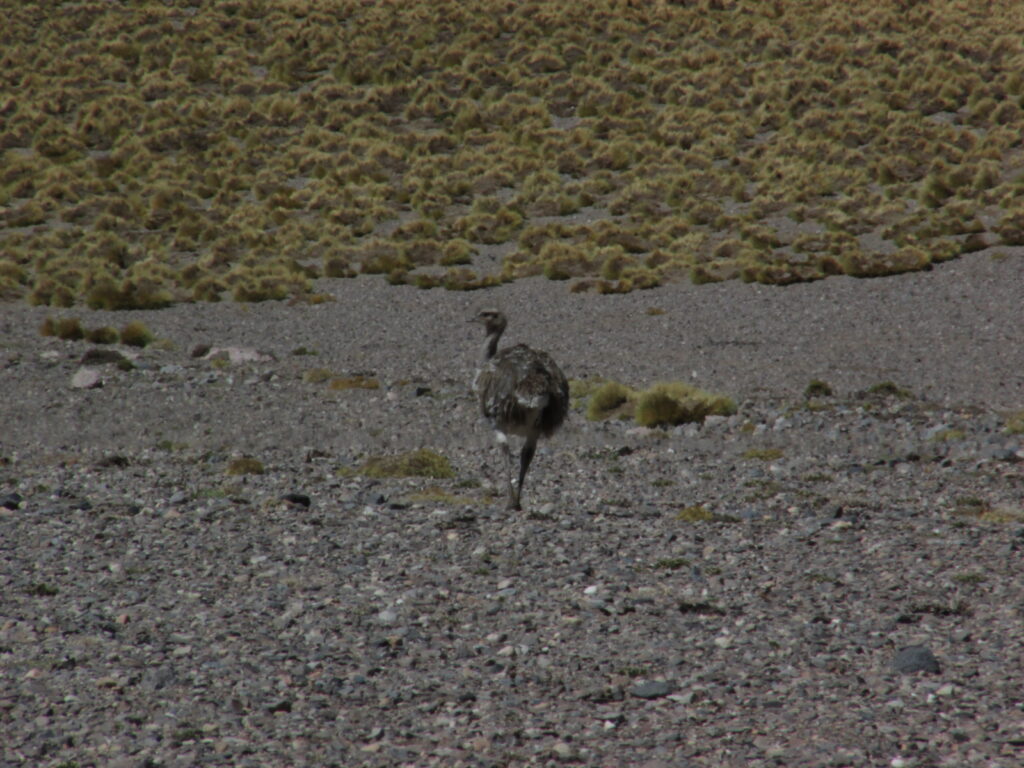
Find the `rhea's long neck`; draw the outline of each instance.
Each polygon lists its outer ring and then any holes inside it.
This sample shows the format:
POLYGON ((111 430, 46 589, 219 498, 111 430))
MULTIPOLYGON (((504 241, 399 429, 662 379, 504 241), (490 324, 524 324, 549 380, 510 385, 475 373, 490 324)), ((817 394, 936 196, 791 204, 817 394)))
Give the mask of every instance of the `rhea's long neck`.
POLYGON ((496 353, 499 340, 504 330, 503 328, 497 328, 489 332, 483 346, 482 353, 481 364, 487 363, 496 353))

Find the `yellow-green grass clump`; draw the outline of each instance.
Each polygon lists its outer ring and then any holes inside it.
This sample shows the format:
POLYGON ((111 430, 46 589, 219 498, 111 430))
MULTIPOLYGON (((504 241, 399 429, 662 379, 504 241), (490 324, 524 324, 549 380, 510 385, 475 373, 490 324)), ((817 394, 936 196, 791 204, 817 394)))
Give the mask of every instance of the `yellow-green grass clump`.
POLYGON ((683 522, 693 523, 708 522, 727 522, 729 523, 738 522, 738 519, 733 516, 715 513, 711 511, 704 505, 693 505, 684 508, 678 511, 675 516, 676 520, 683 522))
POLYGON ((932 257, 921 248, 916 246, 905 246, 890 254, 867 254, 858 250, 848 250, 840 256, 839 262, 844 273, 854 277, 877 277, 930 268, 932 257))
POLYGON ((120 342, 125 345, 139 347, 145 347, 154 341, 155 337, 151 330, 142 321, 131 321, 123 326, 120 332, 120 342))
POLYGON ((40 334, 44 336, 54 336, 66 340, 80 340, 84 338, 86 334, 78 318, 63 318, 55 319, 49 317, 45 318, 40 327, 40 334))
POLYGON ((449 479, 454 477, 455 473, 446 457, 428 449, 419 450, 392 456, 369 457, 359 468, 359 472, 365 476, 373 478, 406 477, 424 477, 436 479, 449 479))
POLYGON ((660 382, 636 396, 635 419, 639 425, 648 427, 674 425, 690 422, 702 422, 707 415, 718 415, 725 416, 734 414, 737 409, 734 401, 726 396, 705 391, 682 382, 660 382))
POLYGON ((11 298, 17 298, 24 295, 29 276, 23 267, 11 259, 0 259, 0 299, 11 298))
POLYGON ((763 448, 761 449, 753 448, 745 451, 742 455, 743 458, 749 460, 771 461, 781 458, 784 454, 781 449, 773 448, 763 448))
POLYGON ((375 390, 381 388, 378 379, 362 375, 356 375, 351 377, 337 377, 330 380, 329 386, 330 390, 341 391, 355 389, 375 390))
POLYGON ((325 382, 335 377, 334 373, 328 369, 323 367, 306 370, 302 375, 302 380, 307 383, 312 383, 316 384, 325 382))
POLYGON ((471 497, 461 495, 453 494, 443 489, 436 485, 431 485, 419 491, 412 493, 405 497, 409 502, 423 504, 438 504, 455 506, 458 505, 471 505, 478 501, 471 497))
POLYGON ((88 291, 85 303, 92 309, 117 310, 144 309, 157 309, 169 306, 174 302, 173 294, 161 284, 146 280, 125 280, 118 284, 112 281, 105 280, 88 291))
POLYGON ((233 460, 227 465, 226 474, 233 475, 264 474, 265 470, 263 463, 254 458, 248 457, 242 457, 233 460))
POLYGON ((806 399, 825 397, 831 397, 833 394, 833 388, 826 382, 819 379, 812 379, 805 388, 804 395, 806 399))
POLYGON ((873 385, 866 390, 867 395, 882 397, 893 397, 901 399, 907 399, 914 396, 909 390, 898 385, 891 381, 887 380, 873 385))
POLYGON ((87 341, 96 344, 114 344, 118 342, 120 337, 119 333, 115 328, 108 326, 103 326, 87 330, 85 337, 87 341))
POLYGON ((953 514, 962 518, 972 518, 982 522, 995 523, 1019 523, 1024 522, 1024 508, 1007 504, 993 505, 981 498, 970 496, 961 496, 954 500, 953 514))
POLYGON ((1005 424, 1005 431, 1010 434, 1024 434, 1024 410, 1007 414, 1005 424))
POLYGON ((670 426, 690 422, 701 422, 708 415, 730 415, 736 412, 736 406, 733 400, 723 395, 714 394, 682 382, 660 382, 643 391, 639 391, 615 381, 599 381, 595 382, 580 382, 569 390, 578 400, 587 399, 586 415, 589 420, 605 420, 610 418, 633 419, 638 425, 647 427, 670 426))
POLYGON ((609 381, 599 385, 590 395, 586 413, 586 417, 591 421, 604 420, 614 417, 619 418, 632 418, 634 411, 634 404, 637 397, 636 391, 618 382, 609 381))
POLYGON ((225 277, 225 283, 230 287, 232 296, 235 301, 242 302, 280 301, 293 295, 306 295, 310 290, 313 283, 303 269, 292 260, 276 259, 268 262, 244 264, 232 269, 225 277))

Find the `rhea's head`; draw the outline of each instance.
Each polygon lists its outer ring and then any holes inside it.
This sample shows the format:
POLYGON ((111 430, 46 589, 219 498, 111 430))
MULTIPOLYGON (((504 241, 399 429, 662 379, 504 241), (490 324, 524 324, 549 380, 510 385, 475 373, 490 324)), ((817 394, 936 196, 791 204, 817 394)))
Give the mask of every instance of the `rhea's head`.
POLYGON ((471 321, 480 323, 484 325, 487 335, 501 334, 505 329, 507 324, 507 320, 504 314, 499 310, 492 308, 484 308, 471 321))

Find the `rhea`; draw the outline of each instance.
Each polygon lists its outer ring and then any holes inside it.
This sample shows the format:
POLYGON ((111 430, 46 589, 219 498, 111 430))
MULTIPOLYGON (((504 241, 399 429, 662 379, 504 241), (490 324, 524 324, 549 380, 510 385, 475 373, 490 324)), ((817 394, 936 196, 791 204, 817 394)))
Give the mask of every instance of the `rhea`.
POLYGON ((540 437, 549 437, 557 431, 566 418, 569 402, 569 387, 565 376, 550 355, 522 344, 498 350, 498 343, 508 323, 505 315, 496 309, 484 309, 473 319, 483 324, 486 332, 480 365, 473 382, 482 414, 494 429, 496 440, 503 454, 508 481, 508 508, 521 511, 521 500, 524 483, 540 437), (512 435, 523 438, 517 478, 514 473, 509 439, 512 435))

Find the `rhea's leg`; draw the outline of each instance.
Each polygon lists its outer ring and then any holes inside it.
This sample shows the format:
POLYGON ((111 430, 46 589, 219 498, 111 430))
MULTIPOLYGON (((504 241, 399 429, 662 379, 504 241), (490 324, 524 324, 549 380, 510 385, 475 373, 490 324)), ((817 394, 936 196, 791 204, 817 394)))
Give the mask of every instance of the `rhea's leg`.
POLYGON ((516 511, 521 509, 521 496, 526 476, 535 452, 537 441, 535 436, 527 439, 521 451, 520 458, 520 468, 513 507, 516 511))
POLYGON ((499 431, 495 431, 496 440, 503 454, 505 467, 505 475, 508 485, 508 508, 518 508, 518 496, 514 487, 512 463, 512 458, 507 436, 499 431))

